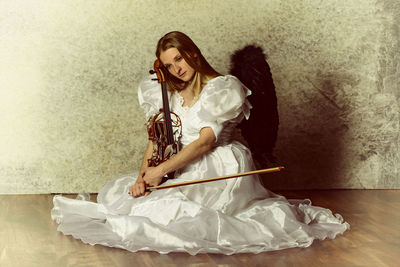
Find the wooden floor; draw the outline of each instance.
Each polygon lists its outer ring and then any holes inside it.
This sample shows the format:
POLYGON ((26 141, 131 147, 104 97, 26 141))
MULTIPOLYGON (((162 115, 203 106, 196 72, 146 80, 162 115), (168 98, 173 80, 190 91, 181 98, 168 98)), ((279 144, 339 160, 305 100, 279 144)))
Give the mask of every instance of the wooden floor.
POLYGON ((194 257, 184 253, 171 253, 167 255, 161 255, 155 252, 141 252, 133 253, 119 249, 88 245, 56 231, 57 226, 50 218, 50 211, 52 207, 52 195, 0 195, 0 267, 39 266, 149 266, 308 266, 400 266, 400 190, 328 190, 326 191, 290 191, 277 192, 289 198, 310 198, 314 204, 332 209, 334 213, 340 213, 351 226, 350 230, 333 240, 316 241, 308 248, 297 248, 257 254, 239 254, 230 256, 211 254, 200 254, 194 257))

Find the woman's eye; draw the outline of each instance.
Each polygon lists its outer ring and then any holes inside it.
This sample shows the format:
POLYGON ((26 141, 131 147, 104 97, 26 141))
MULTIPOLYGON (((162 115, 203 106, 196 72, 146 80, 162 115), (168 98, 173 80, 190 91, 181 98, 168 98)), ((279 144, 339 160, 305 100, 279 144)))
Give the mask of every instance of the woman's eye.
POLYGON ((165 67, 168 71, 171 67, 171 65, 165 65, 165 67))
POLYGON ((177 57, 176 60, 178 62, 182 60, 182 57, 177 57))

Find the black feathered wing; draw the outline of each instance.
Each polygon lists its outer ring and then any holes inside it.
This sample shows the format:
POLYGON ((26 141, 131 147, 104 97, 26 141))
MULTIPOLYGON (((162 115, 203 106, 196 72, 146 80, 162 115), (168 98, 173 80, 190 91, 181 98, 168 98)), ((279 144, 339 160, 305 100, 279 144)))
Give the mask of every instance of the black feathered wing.
POLYGON ((246 86, 252 91, 252 95, 248 98, 253 107, 251 113, 249 120, 243 120, 239 127, 253 154, 253 157, 262 165, 272 165, 276 161, 273 155, 273 151, 276 143, 279 123, 279 118, 277 106, 277 100, 276 93, 269 65, 261 47, 250 45, 235 52, 231 57, 231 68, 230 73, 235 76, 246 86))

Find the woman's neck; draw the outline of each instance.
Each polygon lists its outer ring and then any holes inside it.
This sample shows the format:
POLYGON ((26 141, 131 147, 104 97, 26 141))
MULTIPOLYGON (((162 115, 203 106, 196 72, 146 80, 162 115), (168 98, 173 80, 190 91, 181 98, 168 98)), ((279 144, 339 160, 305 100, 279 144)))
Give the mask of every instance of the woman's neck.
POLYGON ((186 86, 183 90, 179 91, 180 96, 182 97, 184 101, 182 105, 183 106, 192 106, 193 103, 192 103, 195 96, 194 88, 193 87, 193 83, 191 82, 186 85, 186 86))

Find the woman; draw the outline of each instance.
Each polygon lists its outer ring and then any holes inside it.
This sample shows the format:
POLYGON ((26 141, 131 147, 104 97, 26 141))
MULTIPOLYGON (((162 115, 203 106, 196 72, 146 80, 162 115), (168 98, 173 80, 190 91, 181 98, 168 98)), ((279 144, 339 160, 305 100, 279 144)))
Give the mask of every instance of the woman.
MULTIPOLYGON (((184 107, 191 107, 197 100, 201 90, 210 79, 220 76, 208 63, 202 55, 198 48, 189 37, 182 33, 178 32, 171 32, 159 40, 156 51, 157 58, 163 63, 169 90, 180 99, 173 99, 174 104, 183 100, 183 103, 178 104, 184 107)), ((182 151, 177 155, 169 160, 155 167, 148 167, 148 160, 151 156, 153 149, 153 144, 150 140, 146 150, 139 176, 134 186, 131 187, 130 193, 136 197, 145 194, 145 183, 149 185, 158 185, 163 177, 168 173, 175 171, 185 166, 211 149, 216 139, 215 133, 211 128, 205 126, 200 130, 198 139, 184 147, 182 151)), ((160 99, 159 93, 155 92, 147 101, 151 106, 152 98, 160 99)), ((146 112, 148 116, 154 115, 155 110, 151 110, 146 112)), ((139 95, 142 106, 146 106, 145 100, 139 95)), ((151 87, 154 88, 154 83, 151 83, 151 87)), ((138 94, 143 94, 140 89, 138 94)))
MULTIPOLYGON (((171 32, 162 37, 158 44, 156 54, 166 70, 170 107, 181 118, 182 124, 181 151, 169 160, 155 167, 147 167, 147 160, 151 157, 153 144, 149 142, 139 174, 126 175, 109 182, 98 195, 98 203, 55 196, 52 218, 60 224, 58 230, 88 243, 122 248, 132 251, 149 250, 167 253, 174 251, 183 251, 191 254, 204 253, 219 253, 228 254, 250 252, 255 253, 294 247, 307 247, 316 239, 333 238, 350 227, 339 215, 333 216, 330 210, 310 205, 310 201, 290 201, 267 190, 261 185, 257 176, 219 181, 155 191, 151 193, 145 191, 146 185, 158 185, 165 174, 175 170, 175 179, 166 180, 166 184, 243 172, 254 169, 250 151, 240 143, 232 140, 232 133, 239 122, 250 115, 251 104, 245 99, 251 92, 234 76, 222 76, 209 65, 190 38, 179 32, 171 32)), ((138 89, 139 102, 148 118, 157 113, 162 105, 160 90, 157 81, 153 81, 154 76, 149 76, 142 81, 138 89)))

